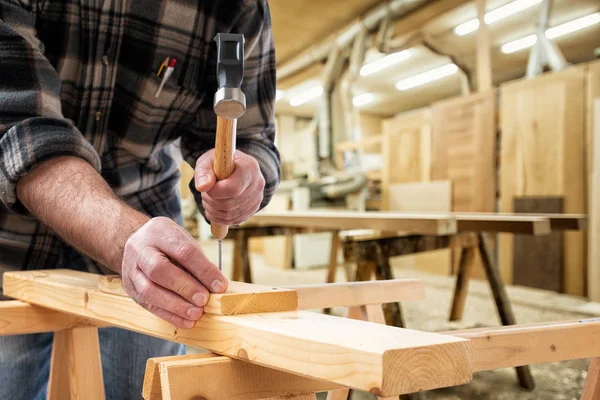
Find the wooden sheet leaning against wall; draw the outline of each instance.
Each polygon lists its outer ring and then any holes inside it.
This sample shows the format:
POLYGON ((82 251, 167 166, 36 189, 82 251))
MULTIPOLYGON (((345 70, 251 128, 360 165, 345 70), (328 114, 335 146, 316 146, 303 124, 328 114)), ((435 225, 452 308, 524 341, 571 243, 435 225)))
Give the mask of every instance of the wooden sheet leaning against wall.
MULTIPOLYGON (((501 85, 501 127, 502 131, 500 185, 500 212, 512 212, 514 196, 564 196, 566 213, 585 213, 584 183, 585 179, 584 141, 585 119, 585 87, 587 66, 575 66, 558 73, 547 74, 532 80, 522 80, 501 85)), ((582 232, 567 232, 565 236, 565 266, 564 287, 567 294, 584 295, 584 241, 582 232)), ((500 250, 499 257, 501 273, 507 284, 512 282, 513 245, 511 235, 503 234, 500 238, 500 250)))

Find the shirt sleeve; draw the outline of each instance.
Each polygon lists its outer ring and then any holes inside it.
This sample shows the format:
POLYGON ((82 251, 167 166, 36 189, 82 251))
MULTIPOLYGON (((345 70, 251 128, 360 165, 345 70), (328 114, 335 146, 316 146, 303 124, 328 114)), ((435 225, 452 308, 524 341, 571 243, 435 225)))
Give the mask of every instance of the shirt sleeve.
MULTIPOLYGON (((243 152, 252 156, 257 160, 266 183, 261 209, 268 205, 280 181, 280 156, 274 142, 275 135, 274 109, 276 85, 275 49, 272 36, 270 16, 267 0, 242 1, 244 5, 233 23, 229 33, 240 33, 245 35, 245 62, 242 89, 246 97, 247 107, 245 114, 238 120, 236 147, 243 152)), ((212 97, 217 90, 216 73, 216 45, 212 45, 207 62, 206 95, 192 130, 182 137, 181 145, 183 158, 194 168, 197 159, 215 146, 216 116, 212 106, 212 97)), ((204 215, 201 199, 201 194, 196 191, 192 180, 189 185, 200 211, 204 215)))
POLYGON ((100 171, 100 158, 93 147, 70 121, 63 117, 60 98, 61 82, 57 73, 49 61, 45 58, 43 45, 37 36, 35 28, 35 6, 31 1, 0 0, 0 200, 9 210, 27 216, 27 212, 16 196, 16 183, 38 163, 54 157, 68 155, 77 156, 87 161, 96 169, 100 171))

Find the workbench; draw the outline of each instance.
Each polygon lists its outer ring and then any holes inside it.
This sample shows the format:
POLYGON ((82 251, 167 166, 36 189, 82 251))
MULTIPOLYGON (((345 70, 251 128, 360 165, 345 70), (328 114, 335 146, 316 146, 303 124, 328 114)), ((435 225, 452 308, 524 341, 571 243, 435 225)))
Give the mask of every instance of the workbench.
MULTIPOLYGON (((444 213, 332 212, 315 211, 309 212, 261 213, 252 218, 248 223, 241 226, 237 232, 236 249, 241 246, 247 249, 247 244, 238 244, 250 236, 256 237, 272 232, 293 234, 306 233, 313 229, 330 230, 333 235, 330 263, 326 282, 334 282, 337 265, 337 247, 341 240, 346 268, 350 261, 358 265, 354 276, 346 270, 347 280, 367 281, 374 277, 379 280, 394 279, 389 258, 451 248, 460 254, 456 283, 449 319, 455 321, 462 319, 471 271, 478 253, 494 297, 496 307, 502 324, 506 326, 517 323, 504 285, 491 250, 489 233, 515 233, 529 235, 546 235, 553 231, 572 230, 582 230, 586 228, 587 219, 585 215, 567 215, 545 214, 535 215, 483 213, 444 213), (343 230, 360 230, 358 233, 343 230)), ((385 306, 386 323, 398 327, 406 327, 400 303, 390 303, 385 306)), ((516 368, 520 385, 530 391, 536 386, 528 366, 516 368)), ((250 265, 246 250, 244 260, 238 264, 250 277, 250 265)), ((241 257, 236 250, 233 257, 241 257)))

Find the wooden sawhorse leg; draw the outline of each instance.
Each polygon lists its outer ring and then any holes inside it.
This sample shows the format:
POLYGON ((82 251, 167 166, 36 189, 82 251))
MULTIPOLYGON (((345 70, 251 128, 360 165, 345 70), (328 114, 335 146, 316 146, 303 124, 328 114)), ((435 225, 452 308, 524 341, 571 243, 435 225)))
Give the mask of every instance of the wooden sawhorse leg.
POLYGON ((600 399, 600 358, 595 358, 591 362, 580 400, 593 400, 600 399))
POLYGON ((47 400, 105 400, 105 395, 97 327, 81 327, 55 332, 54 335, 47 400))
MULTIPOLYGON (((515 325, 516 321, 509 298, 497 267, 493 261, 487 236, 483 233, 478 233, 476 237, 476 247, 469 243, 463 246, 453 302, 450 318, 451 321, 461 320, 463 314, 468 288, 469 275, 475 258, 475 250, 479 252, 485 272, 493 294, 496 306, 501 322, 504 326, 511 325, 515 325)), ((535 383, 529 367, 528 366, 516 367, 520 386, 528 390, 533 390, 535 387, 535 383)))
POLYGON ((330 254, 330 258, 327 277, 327 283, 334 283, 336 279, 336 275, 338 262, 338 252, 340 244, 340 240, 339 231, 333 231, 332 234, 331 250, 330 254))

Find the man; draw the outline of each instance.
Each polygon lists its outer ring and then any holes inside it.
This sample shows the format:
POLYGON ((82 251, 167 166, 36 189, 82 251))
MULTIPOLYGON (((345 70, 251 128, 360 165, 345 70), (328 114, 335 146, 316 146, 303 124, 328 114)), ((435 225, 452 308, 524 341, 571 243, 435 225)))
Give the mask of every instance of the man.
MULTIPOLYGON (((268 203, 279 181, 279 156, 274 144, 273 106, 275 95, 275 59, 267 0, 200 1, 196 0, 67 0, 0 0, 0 271, 59 268, 121 274, 126 291, 143 307, 178 327, 189 328, 201 317, 209 294, 226 291, 227 281, 198 245, 182 228, 177 187, 179 153, 195 170, 195 181, 189 184, 207 221, 232 225, 239 224, 268 203), (228 179, 217 183, 212 168, 216 119, 211 102, 216 89, 216 33, 244 33, 246 58, 243 88, 247 98, 247 112, 239 121, 235 173, 228 179), (159 92, 163 74, 158 70, 165 59, 176 60, 174 72, 159 92)), ((183 353, 182 346, 119 329, 100 329, 100 339, 107 399, 139 399, 145 363, 148 357, 183 353)), ((0 399, 28 400, 45 398, 49 368, 52 334, 0 337, 0 399)))

